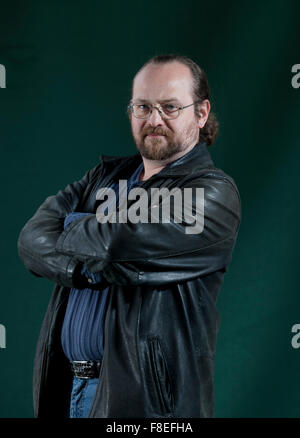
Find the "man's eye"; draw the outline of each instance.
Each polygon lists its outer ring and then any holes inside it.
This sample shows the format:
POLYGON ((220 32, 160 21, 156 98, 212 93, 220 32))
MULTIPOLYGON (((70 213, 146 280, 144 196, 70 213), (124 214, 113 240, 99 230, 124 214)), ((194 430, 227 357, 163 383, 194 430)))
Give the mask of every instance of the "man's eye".
POLYGON ((168 112, 172 112, 177 110, 177 106, 176 106, 172 104, 166 104, 164 105, 163 106, 163 110, 168 112))
POLYGON ((137 109, 144 110, 148 110, 149 109, 149 105, 141 104, 137 106, 139 108, 137 109))

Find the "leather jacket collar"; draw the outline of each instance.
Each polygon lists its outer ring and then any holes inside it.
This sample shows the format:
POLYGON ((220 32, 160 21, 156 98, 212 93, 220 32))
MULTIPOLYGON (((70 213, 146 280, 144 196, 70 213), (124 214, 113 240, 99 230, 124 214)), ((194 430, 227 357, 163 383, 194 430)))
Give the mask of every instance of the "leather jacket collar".
MULTIPOLYGON (((197 171, 202 168, 213 167, 214 165, 207 147, 206 143, 202 142, 195 145, 191 151, 174 161, 165 166, 159 173, 159 176, 188 175, 197 171)), ((112 156, 101 154, 100 158, 107 166, 112 165, 114 168, 120 161, 127 161, 127 164, 132 163, 136 163, 133 165, 138 166, 142 160, 141 153, 136 154, 131 156, 123 157, 125 156, 112 156)))

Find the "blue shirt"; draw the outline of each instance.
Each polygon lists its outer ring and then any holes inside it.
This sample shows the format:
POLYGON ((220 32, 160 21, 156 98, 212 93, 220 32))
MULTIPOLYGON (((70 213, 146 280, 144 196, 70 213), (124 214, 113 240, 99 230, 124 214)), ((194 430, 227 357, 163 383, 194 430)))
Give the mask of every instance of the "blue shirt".
MULTIPOLYGON (((103 337, 104 333, 104 323, 107 300, 110 288, 106 280, 102 278, 101 273, 89 273, 84 265, 81 274, 89 278, 95 283, 100 283, 99 290, 94 290, 87 288, 80 290, 75 288, 71 288, 63 324, 61 335, 61 339, 63 351, 70 361, 79 360, 101 360, 103 356, 104 341, 103 337)), ((142 162, 127 181, 127 194, 133 186, 139 186, 142 182, 138 180, 144 167, 142 162)), ((65 228, 73 221, 78 219, 85 215, 89 215, 92 213, 86 213, 74 212, 66 216, 64 226, 65 228)), ((119 199, 118 182, 111 185, 116 194, 116 202, 118 203, 119 199)))

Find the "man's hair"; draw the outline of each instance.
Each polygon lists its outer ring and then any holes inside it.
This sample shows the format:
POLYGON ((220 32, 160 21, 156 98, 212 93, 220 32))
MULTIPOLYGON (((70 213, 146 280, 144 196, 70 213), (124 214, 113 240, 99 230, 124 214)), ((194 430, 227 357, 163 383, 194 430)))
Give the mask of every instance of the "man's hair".
MULTIPOLYGON (((186 65, 189 69, 192 75, 193 85, 192 92, 194 101, 202 101, 210 98, 210 93, 208 81, 205 73, 203 69, 191 59, 183 55, 171 54, 165 55, 157 55, 151 58, 141 67, 137 73, 150 64, 164 64, 176 61, 186 65)), ((210 112, 205 125, 200 131, 199 142, 205 142, 208 146, 214 143, 219 131, 219 124, 214 113, 210 112)), ((200 116, 199 106, 195 103, 194 108, 196 116, 200 116)), ((133 79, 132 88, 132 95, 133 93, 133 87, 134 81, 133 79)))

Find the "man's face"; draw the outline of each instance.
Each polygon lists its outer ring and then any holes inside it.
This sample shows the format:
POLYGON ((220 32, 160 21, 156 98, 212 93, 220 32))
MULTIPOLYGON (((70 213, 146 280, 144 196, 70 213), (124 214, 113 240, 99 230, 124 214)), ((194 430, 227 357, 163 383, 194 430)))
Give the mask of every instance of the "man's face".
MULTIPOLYGON (((152 112, 147 119, 139 119, 131 115, 131 127, 133 136, 138 149, 143 157, 152 160, 166 160, 178 153, 198 143, 199 137, 199 121, 194 112, 194 105, 182 110, 178 118, 170 120, 163 119, 156 108, 152 112)), ((164 64, 150 64, 137 74, 134 81, 132 103, 143 103, 156 104, 172 99, 171 103, 177 104, 181 106, 185 106, 193 103, 192 88, 192 77, 189 68, 183 64, 176 61, 164 64)))

